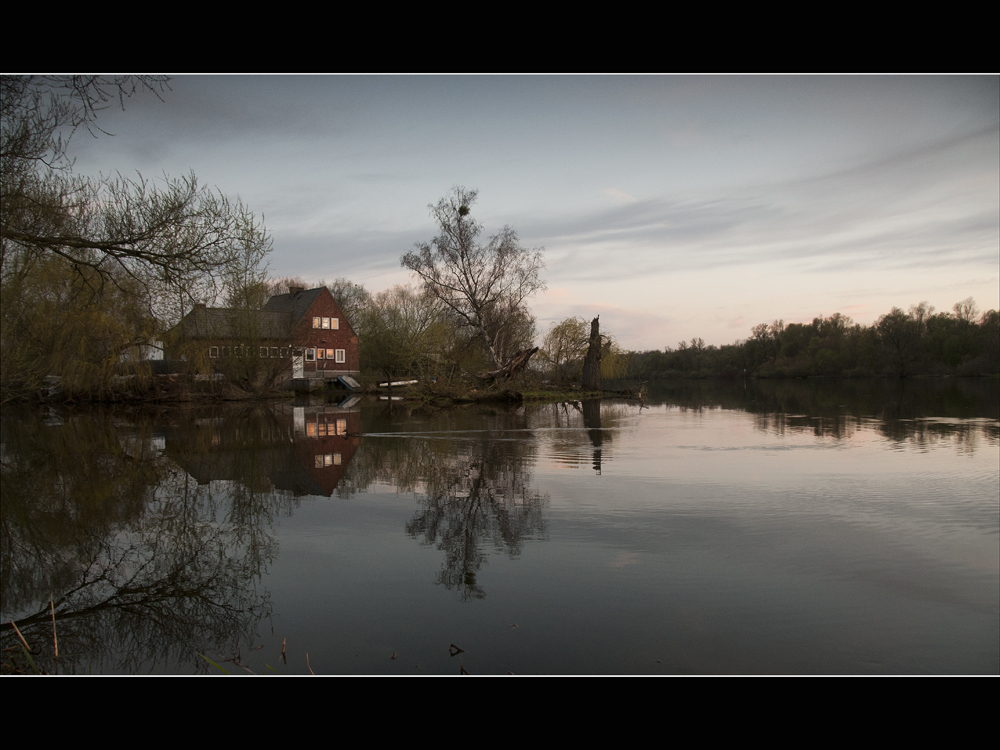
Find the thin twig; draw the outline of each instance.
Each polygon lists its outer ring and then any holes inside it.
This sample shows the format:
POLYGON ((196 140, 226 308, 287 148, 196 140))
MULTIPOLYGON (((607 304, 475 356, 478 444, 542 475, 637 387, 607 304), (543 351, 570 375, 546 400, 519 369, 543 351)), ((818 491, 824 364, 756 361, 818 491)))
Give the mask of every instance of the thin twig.
POLYGON ((309 663, 309 657, 307 652, 305 656, 307 664, 307 668, 309 669, 310 674, 315 675, 309 663))

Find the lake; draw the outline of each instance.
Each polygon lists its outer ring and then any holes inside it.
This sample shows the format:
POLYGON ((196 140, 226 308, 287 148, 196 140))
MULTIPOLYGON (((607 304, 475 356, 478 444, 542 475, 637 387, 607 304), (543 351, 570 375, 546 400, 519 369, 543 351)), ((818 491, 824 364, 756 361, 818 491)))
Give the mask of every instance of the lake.
POLYGON ((680 381, 650 389, 644 403, 620 400, 431 410, 405 403, 358 399, 287 403, 265 406, 133 409, 4 408, 2 419, 2 638, 5 649, 16 644, 11 619, 38 652, 38 665, 53 672, 51 609, 55 610, 60 673, 220 674, 200 653, 232 673, 329 674, 997 674, 1000 670, 1000 395, 996 380, 826 381, 680 381))

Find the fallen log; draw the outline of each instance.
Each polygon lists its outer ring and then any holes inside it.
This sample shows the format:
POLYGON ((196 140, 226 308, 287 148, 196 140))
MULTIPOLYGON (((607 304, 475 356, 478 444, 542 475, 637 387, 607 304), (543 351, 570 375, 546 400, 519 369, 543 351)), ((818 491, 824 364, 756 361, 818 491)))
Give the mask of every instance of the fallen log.
POLYGON ((529 359, 539 350, 538 346, 533 348, 521 350, 514 354, 507 364, 497 370, 485 372, 481 372, 477 374, 478 378, 485 381, 510 380, 527 366, 529 359))

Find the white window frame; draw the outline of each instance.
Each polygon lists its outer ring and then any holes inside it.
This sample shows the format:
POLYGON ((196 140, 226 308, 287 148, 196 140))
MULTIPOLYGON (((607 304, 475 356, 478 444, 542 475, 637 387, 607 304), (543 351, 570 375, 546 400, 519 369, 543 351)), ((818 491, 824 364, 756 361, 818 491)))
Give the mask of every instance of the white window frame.
POLYGON ((341 364, 346 363, 346 349, 335 349, 335 359, 336 363, 341 364))

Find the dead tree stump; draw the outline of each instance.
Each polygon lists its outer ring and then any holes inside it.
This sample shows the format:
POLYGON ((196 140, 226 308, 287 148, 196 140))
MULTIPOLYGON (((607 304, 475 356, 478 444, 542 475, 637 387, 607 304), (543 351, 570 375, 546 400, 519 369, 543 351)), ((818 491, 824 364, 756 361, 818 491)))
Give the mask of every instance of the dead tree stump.
POLYGON ((599 329, 599 315, 592 320, 588 351, 584 360, 582 376, 582 385, 585 390, 596 391, 601 390, 601 365, 602 341, 599 329))

